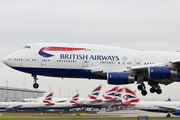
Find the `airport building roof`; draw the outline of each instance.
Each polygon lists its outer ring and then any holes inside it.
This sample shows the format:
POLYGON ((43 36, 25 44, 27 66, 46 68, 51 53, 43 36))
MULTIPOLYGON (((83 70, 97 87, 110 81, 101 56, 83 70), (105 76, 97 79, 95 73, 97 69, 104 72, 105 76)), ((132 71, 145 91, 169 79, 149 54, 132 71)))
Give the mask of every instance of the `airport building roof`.
POLYGON ((42 90, 37 90, 39 89, 35 90, 37 89, 30 89, 20 88, 10 87, 0 86, 0 90, 10 90, 19 91, 32 92, 42 93, 46 93, 46 91, 42 90))

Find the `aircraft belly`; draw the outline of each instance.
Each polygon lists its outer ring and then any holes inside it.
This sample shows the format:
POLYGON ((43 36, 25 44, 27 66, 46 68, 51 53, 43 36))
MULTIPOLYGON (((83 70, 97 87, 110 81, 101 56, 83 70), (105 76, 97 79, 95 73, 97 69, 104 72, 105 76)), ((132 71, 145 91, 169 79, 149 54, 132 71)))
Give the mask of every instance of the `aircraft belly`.
POLYGON ((67 69, 51 68, 35 68, 19 67, 11 67, 14 69, 24 72, 32 74, 40 75, 44 76, 59 77, 77 78, 84 78, 99 79, 107 79, 106 76, 102 76, 93 74, 92 75, 91 70, 85 69, 67 69))

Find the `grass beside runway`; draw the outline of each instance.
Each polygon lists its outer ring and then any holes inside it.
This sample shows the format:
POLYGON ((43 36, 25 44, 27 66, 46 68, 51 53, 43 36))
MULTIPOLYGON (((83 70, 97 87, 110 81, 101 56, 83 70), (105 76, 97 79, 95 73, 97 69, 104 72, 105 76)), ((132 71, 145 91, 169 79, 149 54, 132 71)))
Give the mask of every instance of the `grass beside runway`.
MULTIPOLYGON (((126 117, 122 117, 121 114, 114 115, 110 115, 104 114, 105 115, 100 114, 102 115, 94 114, 88 114, 85 116, 73 116, 73 114, 67 114, 51 113, 0 113, 3 116, 0 116, 0 119, 3 120, 12 120, 13 117, 13 120, 22 120, 26 119, 31 120, 59 120, 57 119, 66 120, 75 120, 73 119, 80 120, 95 120, 93 119, 100 120, 137 120, 137 117, 132 117, 130 118, 126 117)), ((149 120, 179 120, 180 118, 178 117, 172 117, 168 118, 164 117, 149 117, 149 120)))

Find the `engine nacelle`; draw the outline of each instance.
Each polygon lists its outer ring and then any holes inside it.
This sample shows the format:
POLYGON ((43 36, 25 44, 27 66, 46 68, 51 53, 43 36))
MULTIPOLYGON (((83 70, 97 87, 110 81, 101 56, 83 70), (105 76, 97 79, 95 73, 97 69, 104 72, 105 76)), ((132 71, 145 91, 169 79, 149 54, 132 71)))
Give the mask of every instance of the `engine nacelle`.
POLYGON ((177 110, 172 113, 174 115, 180 115, 180 110, 177 110))
POLYGON ((13 111, 15 109, 11 108, 6 108, 6 111, 13 111))
POLYGON ((134 78, 135 80, 134 76, 132 76, 126 73, 122 73, 112 72, 111 73, 107 73, 107 80, 108 84, 112 84, 116 85, 125 84, 134 83, 134 78))
POLYGON ((177 77, 177 70, 174 70, 168 67, 149 67, 148 71, 149 73, 149 78, 152 79, 166 79, 170 78, 177 77))

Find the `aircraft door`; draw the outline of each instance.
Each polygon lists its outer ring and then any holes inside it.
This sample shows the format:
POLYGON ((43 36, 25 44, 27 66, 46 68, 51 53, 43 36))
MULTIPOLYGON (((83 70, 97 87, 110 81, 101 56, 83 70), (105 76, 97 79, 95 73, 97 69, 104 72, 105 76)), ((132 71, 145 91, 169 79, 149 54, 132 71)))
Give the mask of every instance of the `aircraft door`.
POLYGON ((46 66, 47 62, 47 59, 45 57, 41 57, 40 62, 41 66, 46 66))
POLYGON ((135 66, 140 65, 141 65, 141 59, 140 58, 136 58, 135 61, 135 66))
POLYGON ((86 105, 87 104, 87 100, 85 100, 81 101, 82 106, 83 105, 86 105))
POLYGON ((73 53, 73 45, 72 44, 68 44, 67 46, 66 53, 71 54, 73 53))
POLYGON ((89 61, 87 60, 82 60, 82 67, 88 67, 88 65, 89 61))

